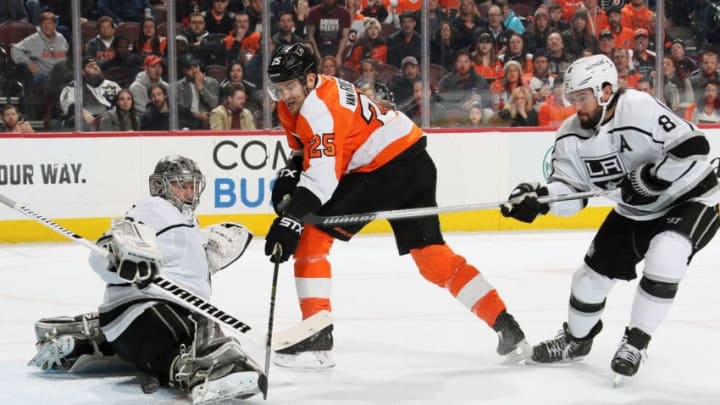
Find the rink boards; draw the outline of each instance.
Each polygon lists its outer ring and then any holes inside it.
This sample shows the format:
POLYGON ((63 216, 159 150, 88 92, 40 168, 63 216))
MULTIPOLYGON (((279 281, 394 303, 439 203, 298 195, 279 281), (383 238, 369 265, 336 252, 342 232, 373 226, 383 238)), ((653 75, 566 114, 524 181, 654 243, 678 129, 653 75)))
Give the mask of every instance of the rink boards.
MULTIPOLYGON (((160 157, 170 154, 182 154, 197 161, 206 177, 207 185, 197 212, 202 225, 223 221, 237 221, 246 225, 257 235, 263 235, 274 217, 270 202, 270 192, 276 171, 284 166, 288 151, 284 135, 279 132, 254 131, 239 133, 182 132, 178 133, 127 133, 39 134, 26 137, 3 136, 0 140, 0 193, 29 206, 90 240, 99 237, 109 226, 110 218, 123 215, 133 202, 148 195, 148 177, 160 157)), ((428 149, 438 168, 438 205, 445 206, 503 200, 518 181, 543 181, 547 172, 554 135, 553 131, 507 129, 480 132, 461 130, 428 130, 428 149)), ((497 209, 441 215, 443 230, 462 231, 525 229, 572 229, 597 227, 608 211, 611 203, 604 199, 596 199, 578 215, 566 219, 548 215, 529 225, 502 218, 497 209)), ((5 207, 0 206, 0 242, 17 242, 61 240, 59 236, 5 207)), ((712 157, 720 154, 719 128, 706 128, 712 146, 712 157)), ((385 220, 368 224, 364 232, 389 232, 390 228, 385 220)))

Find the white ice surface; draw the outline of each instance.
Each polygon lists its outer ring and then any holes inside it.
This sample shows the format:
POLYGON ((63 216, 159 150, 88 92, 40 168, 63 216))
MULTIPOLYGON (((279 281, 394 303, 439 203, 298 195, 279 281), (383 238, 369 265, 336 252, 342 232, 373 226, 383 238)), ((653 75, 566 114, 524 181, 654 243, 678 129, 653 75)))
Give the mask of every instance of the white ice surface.
MULTIPOLYGON (((630 404, 635 405, 720 404, 720 299, 717 293, 720 282, 720 243, 716 240, 695 257, 670 314, 651 340, 648 360, 636 376, 614 389, 609 364, 629 317, 630 307, 637 282, 618 283, 608 298, 602 333, 596 338, 592 353, 581 362, 554 366, 505 364, 495 353, 496 337, 492 330, 468 312, 445 291, 421 279, 409 257, 398 257, 390 236, 358 237, 349 244, 337 242, 331 257, 334 270, 335 355, 338 366, 323 372, 298 371, 271 367, 268 403, 302 405, 329 404, 524 404, 547 405, 572 404, 630 404)), ((73 244, 0 245, 0 404, 156 404, 189 403, 168 388, 151 395, 143 394, 134 375, 104 375, 82 376, 43 372, 25 365, 35 352, 33 323, 41 317, 76 314, 94 310, 102 295, 102 282, 86 266, 87 249, 73 244)), ((531 343, 553 337, 566 318, 570 279, 592 237, 592 232, 517 232, 513 233, 458 233, 446 235, 449 244, 479 268, 498 290, 523 327, 531 343)), ((266 332, 272 266, 262 254, 263 239, 258 238, 239 262, 216 276, 213 303, 251 324, 260 336, 266 332)), ((281 266, 276 311, 275 330, 291 326, 300 319, 290 263, 281 266)), ((260 396, 246 403, 263 403, 260 396)))

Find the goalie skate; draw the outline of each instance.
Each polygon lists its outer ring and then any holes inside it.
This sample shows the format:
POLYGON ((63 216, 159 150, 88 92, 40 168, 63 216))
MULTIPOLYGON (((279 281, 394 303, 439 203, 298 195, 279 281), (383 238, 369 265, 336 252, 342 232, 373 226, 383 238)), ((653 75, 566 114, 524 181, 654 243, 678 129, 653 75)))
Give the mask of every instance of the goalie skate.
POLYGON ((224 403, 245 399, 253 396, 259 393, 261 389, 261 384, 267 384, 260 380, 265 378, 254 371, 247 371, 243 372, 236 372, 216 380, 208 381, 193 388, 191 392, 192 405, 204 405, 224 403))
POLYGON ((298 342, 280 350, 276 350, 276 355, 274 361, 275 364, 282 367, 304 369, 323 369, 332 367, 336 364, 332 354, 333 342, 333 325, 329 325, 312 335, 298 342))
POLYGON ((60 370, 78 373, 122 372, 134 370, 134 366, 118 357, 105 341, 105 337, 100 330, 97 313, 86 313, 74 317, 64 316, 52 318, 44 318, 35 323, 35 329, 37 341, 36 345, 37 351, 36 355, 29 361, 28 365, 36 366, 44 370, 60 370))
POLYGON ((180 354, 176 357, 171 366, 171 385, 176 386, 188 394, 194 404, 214 404, 249 398, 267 389, 267 379, 255 362, 245 354, 239 342, 235 338, 216 335, 220 332, 212 324, 204 324, 202 319, 196 328, 196 337, 191 347, 181 346, 180 354))

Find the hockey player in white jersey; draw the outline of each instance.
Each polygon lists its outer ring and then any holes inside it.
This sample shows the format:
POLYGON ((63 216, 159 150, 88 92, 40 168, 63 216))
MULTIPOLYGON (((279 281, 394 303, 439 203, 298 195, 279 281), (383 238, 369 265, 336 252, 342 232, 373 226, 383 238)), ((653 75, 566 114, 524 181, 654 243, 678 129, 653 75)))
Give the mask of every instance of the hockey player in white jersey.
POLYGON ((502 215, 530 223, 540 214, 572 215, 584 208, 587 201, 578 200, 543 204, 537 203, 540 196, 618 188, 620 192, 610 196, 616 203, 595 236, 580 267, 576 270, 572 278, 567 322, 555 338, 542 342, 533 348, 532 359, 540 364, 582 359, 589 352, 594 338, 602 329, 601 319, 607 295, 617 280, 631 280, 637 277, 636 264, 645 259, 625 333, 611 362, 611 368, 619 376, 632 376, 636 374, 652 336, 668 312, 693 256, 709 242, 718 229, 718 204, 720 196, 716 174, 707 159, 710 149, 706 136, 692 124, 681 119, 662 103, 648 94, 618 87, 616 66, 603 54, 578 59, 567 70, 565 76, 565 92, 567 99, 575 105, 577 113, 566 120, 557 132, 552 160, 552 169, 546 185, 534 182, 521 183, 511 193, 509 203, 501 207, 502 215))
POLYGON ((38 355, 30 363, 45 369, 72 369, 83 355, 107 356, 116 353, 118 357, 133 364, 153 377, 150 381, 157 385, 168 385, 179 388, 191 398, 194 404, 205 404, 250 397, 266 388, 266 378, 258 366, 247 355, 236 338, 224 335, 217 324, 181 306, 152 295, 144 287, 157 273, 204 299, 209 300, 211 293, 210 275, 228 266, 242 255, 252 236, 243 226, 233 223, 218 224, 201 230, 194 213, 205 185, 205 179, 194 160, 180 156, 168 156, 159 161, 149 179, 150 196, 133 205, 122 220, 115 220, 111 229, 97 243, 112 251, 115 261, 93 252, 89 259, 91 267, 107 284, 104 300, 99 309, 99 315, 86 314, 75 318, 67 317, 41 319, 36 325, 38 355))

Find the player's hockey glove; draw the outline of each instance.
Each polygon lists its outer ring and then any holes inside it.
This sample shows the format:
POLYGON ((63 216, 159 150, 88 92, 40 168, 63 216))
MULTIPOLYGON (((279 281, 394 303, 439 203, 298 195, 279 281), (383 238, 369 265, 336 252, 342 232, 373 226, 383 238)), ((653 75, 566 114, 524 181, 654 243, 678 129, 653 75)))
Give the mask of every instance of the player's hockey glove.
POLYGON ((538 197, 548 196, 548 188, 537 182, 527 183, 522 183, 515 187, 508 198, 508 202, 501 206, 501 214, 506 217, 511 217, 523 222, 529 223, 533 222, 536 217, 541 214, 546 214, 549 210, 549 204, 538 202, 538 197))
POLYGON ((290 256, 294 253, 297 248, 303 228, 303 224, 299 219, 292 216, 285 215, 279 217, 274 220, 266 237, 265 252, 270 258, 271 262, 276 263, 282 263, 288 260, 290 256))
POLYGON ((663 191, 669 187, 671 183, 657 178, 652 172, 653 164, 647 164, 639 167, 626 175, 620 184, 622 199, 626 204, 635 205, 643 205, 655 202, 663 191))
POLYGON ((278 215, 282 215, 283 211, 292 195, 300 178, 300 174, 302 169, 302 156, 295 156, 288 162, 288 166, 280 169, 277 173, 272 191, 271 198, 272 205, 275 211, 278 215))
POLYGON ((287 261, 297 248, 303 229, 303 225, 302 220, 307 214, 316 212, 322 205, 321 200, 308 189, 303 187, 298 187, 280 217, 276 218, 270 228, 266 237, 265 254, 269 256, 272 263, 281 263, 287 261))

